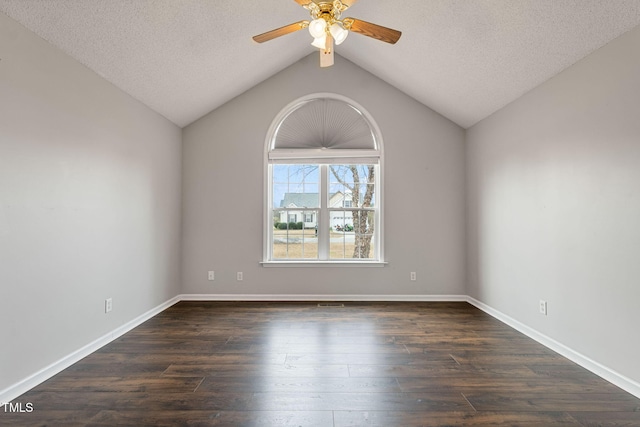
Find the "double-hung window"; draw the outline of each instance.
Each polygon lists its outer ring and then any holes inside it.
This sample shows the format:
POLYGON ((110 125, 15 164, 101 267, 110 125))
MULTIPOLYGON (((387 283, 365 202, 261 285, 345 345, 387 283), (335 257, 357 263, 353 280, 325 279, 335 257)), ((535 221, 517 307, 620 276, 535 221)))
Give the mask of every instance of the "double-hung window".
POLYGON ((360 263, 379 264, 383 262, 382 232, 382 160, 379 134, 371 119, 360 107, 340 96, 329 94, 302 98, 286 108, 272 126, 267 142, 265 169, 266 173, 266 193, 264 263, 360 263))

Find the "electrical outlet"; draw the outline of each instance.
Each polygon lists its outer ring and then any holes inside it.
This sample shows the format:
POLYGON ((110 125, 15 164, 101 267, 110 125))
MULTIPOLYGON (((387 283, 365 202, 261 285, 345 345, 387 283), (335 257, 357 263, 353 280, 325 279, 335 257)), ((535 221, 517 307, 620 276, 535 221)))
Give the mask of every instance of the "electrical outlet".
POLYGON ((213 281, 215 277, 215 275, 214 271, 208 271, 208 279, 209 281, 213 281))
POLYGON ((237 281, 243 281, 243 272, 237 272, 237 281))
POLYGON ((546 316, 547 314, 547 302, 543 300, 540 300, 539 303, 539 312, 544 315, 546 316))
POLYGON ((107 313, 111 312, 113 307, 112 298, 109 298, 105 300, 105 313, 107 313))
POLYGON ((412 281, 416 281, 417 279, 417 277, 416 272, 411 272, 410 275, 410 280, 412 281))

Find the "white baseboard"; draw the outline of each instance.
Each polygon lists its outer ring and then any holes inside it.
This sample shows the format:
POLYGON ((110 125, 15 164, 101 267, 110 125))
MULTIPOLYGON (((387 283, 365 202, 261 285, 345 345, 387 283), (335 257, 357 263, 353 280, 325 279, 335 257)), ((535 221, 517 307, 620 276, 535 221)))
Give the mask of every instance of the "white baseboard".
POLYGON ((501 312, 471 297, 467 297, 467 301, 471 304, 495 318, 565 357, 609 382, 637 397, 640 398, 640 383, 636 382, 601 364, 591 359, 555 340, 537 331, 501 312))
POLYGON ((68 355, 4 390, 0 391, 0 402, 10 402, 31 389, 47 380, 92 353, 138 326, 166 309, 179 301, 179 297, 176 296, 139 316, 68 355))
POLYGON ((462 295, 364 295, 312 294, 184 294, 178 296, 181 301, 288 301, 355 301, 410 302, 442 302, 467 301, 468 296, 462 295))

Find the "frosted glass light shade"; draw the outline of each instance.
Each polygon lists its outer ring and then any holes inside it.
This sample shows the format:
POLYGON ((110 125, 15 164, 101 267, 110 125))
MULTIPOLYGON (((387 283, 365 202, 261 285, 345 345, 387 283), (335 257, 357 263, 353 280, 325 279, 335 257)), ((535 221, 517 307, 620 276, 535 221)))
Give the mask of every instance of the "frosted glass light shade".
POLYGON ((340 45, 347 37, 349 33, 340 23, 337 22, 330 26, 330 32, 334 39, 336 45, 340 45))
POLYGON ((326 47, 326 34, 323 34, 321 37, 315 38, 313 42, 312 41, 311 45, 320 49, 325 49, 326 47))
POLYGON ((316 19, 311 21, 308 28, 311 35, 316 39, 322 37, 325 33, 327 22, 322 18, 318 18, 316 19))

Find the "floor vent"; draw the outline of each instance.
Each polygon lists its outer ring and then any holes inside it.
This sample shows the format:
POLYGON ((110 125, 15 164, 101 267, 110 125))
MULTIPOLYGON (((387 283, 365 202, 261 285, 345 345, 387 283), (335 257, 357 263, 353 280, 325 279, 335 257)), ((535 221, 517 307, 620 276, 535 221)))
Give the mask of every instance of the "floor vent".
POLYGON ((344 307, 344 304, 342 303, 318 303, 318 307, 344 307))

